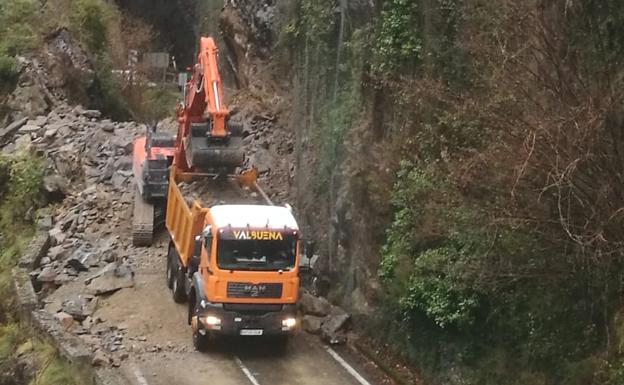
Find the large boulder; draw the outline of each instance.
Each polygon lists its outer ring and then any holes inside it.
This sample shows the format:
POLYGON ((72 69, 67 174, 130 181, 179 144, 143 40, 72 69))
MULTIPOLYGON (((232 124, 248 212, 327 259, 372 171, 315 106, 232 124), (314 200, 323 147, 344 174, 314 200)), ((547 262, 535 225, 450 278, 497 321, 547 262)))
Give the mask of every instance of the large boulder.
POLYGON ((25 115, 32 117, 43 114, 49 109, 50 105, 42 86, 33 82, 27 81, 22 84, 18 84, 16 88, 10 95, 5 105, 10 109, 16 111, 20 111, 25 115))
POLYGON ((338 344, 346 342, 346 333, 345 335, 346 328, 351 319, 350 315, 344 312, 340 312, 335 314, 330 314, 323 319, 320 329, 321 337, 329 343, 332 344, 338 344))
POLYGON ((332 309, 332 305, 325 298, 321 297, 316 297, 309 293, 305 292, 300 296, 299 305, 303 313, 307 315, 313 315, 323 317, 330 313, 332 309))
POLYGON ((321 317, 309 315, 305 315, 302 319, 301 324, 302 329, 307 332, 313 334, 319 334, 321 329, 322 321, 323 323, 323 318, 321 317))
POLYGON ((86 294, 75 294, 67 298, 61 305, 62 311, 70 315, 75 319, 79 321, 83 320, 87 317, 92 315, 96 309, 97 303, 97 298, 92 295, 86 294))
POLYGON ((111 262, 105 267, 97 273, 86 280, 88 292, 94 295, 101 295, 111 293, 124 288, 129 288, 134 286, 134 273, 127 266, 121 265, 115 262, 111 262))
POLYGON ((95 72, 89 58, 78 41, 68 29, 64 28, 59 28, 48 35, 45 42, 42 56, 45 63, 48 74, 47 79, 47 86, 58 94, 62 95, 68 99, 75 102, 88 102, 88 89, 92 84, 95 78, 95 72))

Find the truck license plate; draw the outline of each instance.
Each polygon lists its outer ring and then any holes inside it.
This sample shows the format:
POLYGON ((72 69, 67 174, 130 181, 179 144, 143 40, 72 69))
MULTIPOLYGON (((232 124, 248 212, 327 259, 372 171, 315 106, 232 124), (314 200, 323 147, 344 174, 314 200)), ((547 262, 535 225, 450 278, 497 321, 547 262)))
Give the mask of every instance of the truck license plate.
POLYGON ((259 336, 263 335, 263 330, 261 329, 242 329, 244 330, 240 330, 240 335, 243 336, 259 336))

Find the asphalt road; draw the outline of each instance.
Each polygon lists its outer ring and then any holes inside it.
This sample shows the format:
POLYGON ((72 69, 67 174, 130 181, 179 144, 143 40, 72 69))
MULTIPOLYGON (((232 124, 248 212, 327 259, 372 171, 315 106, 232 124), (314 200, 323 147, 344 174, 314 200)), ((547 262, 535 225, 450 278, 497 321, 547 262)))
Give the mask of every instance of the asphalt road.
POLYGON ((381 373, 371 373, 371 367, 360 368, 361 360, 350 359, 324 344, 316 337, 303 332, 295 334, 285 350, 277 348, 268 340, 255 337, 242 337, 218 341, 208 352, 202 353, 195 351, 192 346, 190 327, 186 324, 186 306, 174 303, 164 277, 164 254, 166 239, 161 239, 149 252, 137 257, 136 287, 122 290, 105 299, 100 300, 95 316, 102 318, 108 325, 118 325, 125 333, 124 343, 130 356, 122 362, 120 369, 128 380, 137 385, 203 385, 208 384, 269 385, 326 385, 335 384, 358 385, 379 384, 378 378, 384 378, 381 373))

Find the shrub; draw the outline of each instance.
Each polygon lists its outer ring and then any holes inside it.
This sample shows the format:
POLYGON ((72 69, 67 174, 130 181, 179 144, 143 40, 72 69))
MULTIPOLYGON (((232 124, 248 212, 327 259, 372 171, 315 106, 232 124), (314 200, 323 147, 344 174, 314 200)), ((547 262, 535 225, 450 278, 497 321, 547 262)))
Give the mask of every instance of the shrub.
POLYGON ((39 3, 35 0, 0 0, 0 54, 14 56, 36 47, 39 40, 39 35, 36 28, 39 8, 39 3))
POLYGON ((107 39, 108 35, 108 23, 110 22, 111 14, 110 6, 105 2, 98 0, 75 0, 73 4, 73 12, 71 18, 71 22, 73 26, 79 33, 81 39, 89 50, 96 55, 105 52, 108 43, 107 39))
POLYGON ((4 86, 14 84, 17 79, 16 60, 12 57, 0 54, 0 90, 4 86))
POLYGON ((0 227, 4 229, 9 228, 17 223, 28 223, 35 211, 43 202, 41 187, 45 169, 44 162, 40 158, 28 153, 20 155, 17 159, 11 159, 9 165, 9 175, 10 181, 8 185, 8 190, 0 207, 0 227))

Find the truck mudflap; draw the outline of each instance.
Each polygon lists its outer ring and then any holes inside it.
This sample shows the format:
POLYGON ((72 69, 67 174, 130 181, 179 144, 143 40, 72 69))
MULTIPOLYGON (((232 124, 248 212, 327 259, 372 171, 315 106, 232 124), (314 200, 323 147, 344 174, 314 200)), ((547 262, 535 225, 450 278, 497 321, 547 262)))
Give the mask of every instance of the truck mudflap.
POLYGON ((239 336, 277 336, 290 334, 296 329, 296 304, 255 304, 213 303, 203 300, 200 304, 199 327, 216 335, 239 336))

